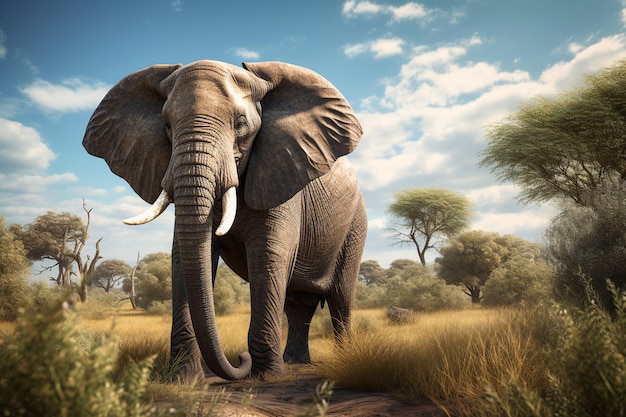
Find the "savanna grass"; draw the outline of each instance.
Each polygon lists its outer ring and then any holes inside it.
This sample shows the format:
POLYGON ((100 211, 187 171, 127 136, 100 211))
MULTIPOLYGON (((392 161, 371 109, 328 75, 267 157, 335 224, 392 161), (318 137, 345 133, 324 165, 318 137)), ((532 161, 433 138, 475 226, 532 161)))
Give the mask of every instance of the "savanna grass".
POLYGON ((355 331, 353 337, 338 348, 328 351, 321 358, 319 369, 323 376, 340 384, 362 390, 392 392, 402 397, 418 402, 426 398, 440 404, 449 404, 460 401, 471 401, 483 395, 486 386, 516 375, 534 386, 540 386, 545 383, 543 375, 543 358, 540 347, 534 341, 531 329, 525 321, 523 313, 512 310, 466 310, 420 314, 412 324, 382 327, 378 330, 365 332, 355 331))

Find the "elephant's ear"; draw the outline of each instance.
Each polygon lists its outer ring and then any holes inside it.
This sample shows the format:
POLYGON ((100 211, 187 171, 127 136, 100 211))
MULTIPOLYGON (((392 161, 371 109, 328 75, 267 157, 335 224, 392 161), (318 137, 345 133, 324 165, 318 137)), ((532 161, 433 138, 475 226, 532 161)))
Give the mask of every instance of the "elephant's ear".
POLYGON ((270 89, 261 101, 262 113, 262 125, 255 139, 248 164, 245 180, 245 203, 254 209, 266 209, 279 205, 292 197, 312 180, 328 172, 336 159, 354 150, 362 134, 362 129, 349 103, 331 83, 318 74, 306 68, 280 62, 244 63, 245 68, 270 84, 270 89))
POLYGON ((109 91, 94 112, 87 126, 83 141, 83 145, 87 152, 106 161, 112 172, 125 179, 140 197, 150 203, 154 202, 162 189, 161 182, 169 164, 171 152, 171 144, 166 132, 161 112, 165 99, 159 88, 159 83, 182 65, 156 65, 136 72, 124 78, 109 91))

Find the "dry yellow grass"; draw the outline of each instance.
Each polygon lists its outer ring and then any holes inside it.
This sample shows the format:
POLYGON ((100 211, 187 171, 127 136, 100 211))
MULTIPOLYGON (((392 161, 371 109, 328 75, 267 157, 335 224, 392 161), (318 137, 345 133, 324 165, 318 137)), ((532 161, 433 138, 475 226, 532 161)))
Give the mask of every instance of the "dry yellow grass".
POLYGON ((375 331, 355 332, 353 339, 339 349, 333 349, 320 357, 319 369, 324 376, 341 384, 364 390, 391 391, 413 400, 427 398, 440 403, 448 403, 457 399, 469 400, 479 398, 487 385, 497 386, 499 382, 515 376, 535 387, 543 383, 543 358, 540 347, 534 341, 521 312, 510 310, 485 310, 480 309, 419 314, 413 324, 397 326, 382 325, 375 331))

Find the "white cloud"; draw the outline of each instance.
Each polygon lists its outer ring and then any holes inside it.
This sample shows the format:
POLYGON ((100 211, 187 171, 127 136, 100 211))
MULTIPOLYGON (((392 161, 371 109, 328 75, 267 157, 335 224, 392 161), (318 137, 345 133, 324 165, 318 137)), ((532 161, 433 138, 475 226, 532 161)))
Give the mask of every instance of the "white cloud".
POLYGON ((580 83, 582 75, 589 72, 596 71, 601 68, 609 66, 619 59, 625 57, 626 43, 626 36, 621 34, 603 38, 596 43, 585 48, 579 47, 569 51, 572 52, 576 51, 575 57, 568 61, 563 61, 553 65, 541 74, 540 81, 545 84, 551 86, 554 91, 570 88, 576 84, 580 83))
POLYGON ((343 14, 348 17, 355 17, 358 15, 374 15, 379 13, 383 11, 384 7, 368 1, 357 1, 351 0, 345 2, 343 8, 343 14))
POLYGON ((50 162, 57 157, 54 153, 43 141, 36 129, 24 125, 18 122, 0 118, 0 172, 6 173, 13 172, 41 172, 48 168, 50 162))
POLYGON ((372 53, 375 59, 378 59, 403 54, 404 50, 403 49, 405 41, 399 38, 383 38, 374 40, 363 43, 344 45, 343 50, 345 55, 351 58, 368 52, 372 53))
POLYGON ((401 6, 396 7, 390 6, 388 8, 390 13, 392 14, 395 21, 408 20, 415 20, 424 19, 428 17, 431 11, 427 9, 424 5, 417 3, 410 2, 401 6))
POLYGON ((389 39, 381 39, 373 41, 370 45, 370 49, 374 54, 374 58, 380 58, 397 55, 401 55, 403 52, 403 46, 405 42, 401 39, 397 38, 391 38, 389 39))
POLYGON ((61 84, 53 84, 42 79, 38 79, 30 85, 20 89, 21 92, 30 98, 33 102, 44 110, 64 113, 88 110, 95 108, 111 87, 101 82, 89 84, 78 78, 71 78, 63 81, 61 84))
POLYGON ((246 49, 247 48, 239 48, 235 50, 235 55, 243 59, 247 59, 256 60, 260 58, 260 53, 246 49))
POLYGON ((342 12, 344 16, 351 18, 355 18, 360 16, 371 17, 378 15, 386 15, 391 16, 391 22, 399 22, 407 20, 417 20, 424 24, 431 20, 431 16, 434 12, 434 9, 428 9, 422 4, 414 2, 409 2, 399 6, 384 4, 380 4, 369 1, 361 1, 349 0, 344 3, 342 12))
POLYGON ((18 191, 21 193, 41 193, 46 191, 49 186, 67 183, 77 182, 78 178, 75 174, 68 172, 62 174, 42 175, 30 175, 8 174, 0 174, 0 191, 5 192, 18 191))
POLYGON ((172 8, 177 12, 179 12, 182 10, 183 2, 182 0, 173 0, 171 4, 172 8))

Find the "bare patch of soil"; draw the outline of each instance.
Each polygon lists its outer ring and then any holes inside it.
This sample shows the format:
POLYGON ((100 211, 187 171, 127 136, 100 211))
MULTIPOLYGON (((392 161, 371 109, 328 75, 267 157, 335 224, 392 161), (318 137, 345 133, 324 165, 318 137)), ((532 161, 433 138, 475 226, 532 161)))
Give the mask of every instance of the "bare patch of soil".
MULTIPOLYGON (((298 366, 291 369, 289 379, 270 381, 248 380, 233 382, 225 381, 215 376, 208 377, 209 386, 205 394, 205 403, 210 402, 208 398, 213 395, 219 396, 221 400, 216 415, 222 417, 281 417, 296 416, 313 403, 316 387, 324 381, 307 366, 298 366)), ((338 386, 334 386, 326 416, 376 417, 399 416, 434 417, 443 417, 447 416, 443 409, 428 401, 418 404, 397 399, 387 393, 369 392, 361 392, 338 386)))

